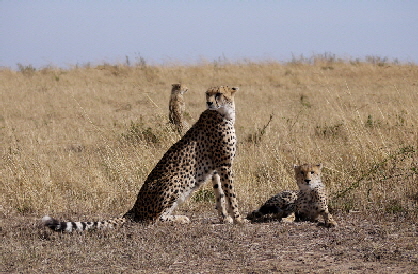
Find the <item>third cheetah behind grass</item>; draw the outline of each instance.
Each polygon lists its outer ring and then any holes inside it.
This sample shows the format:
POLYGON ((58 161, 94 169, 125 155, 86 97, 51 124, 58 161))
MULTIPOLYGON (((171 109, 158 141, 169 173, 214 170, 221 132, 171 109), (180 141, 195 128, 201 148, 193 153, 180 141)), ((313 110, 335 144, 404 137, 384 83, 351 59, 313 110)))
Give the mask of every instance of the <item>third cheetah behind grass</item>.
POLYGON ((247 219, 254 221, 264 220, 265 215, 269 215, 272 214, 273 218, 278 219, 284 218, 291 214, 295 214, 296 220, 299 221, 318 221, 319 215, 322 215, 324 219, 324 225, 327 227, 333 227, 337 225, 328 209, 328 198, 325 186, 322 182, 320 177, 321 175, 322 164, 314 165, 308 164, 304 164, 299 166, 295 165, 294 167, 295 177, 299 190, 298 192, 294 191, 283 191, 271 198, 258 209, 248 214, 247 219))
POLYGON ((173 84, 172 87, 169 104, 169 121, 174 127, 177 132, 181 135, 190 127, 184 118, 185 108, 184 94, 188 91, 187 87, 181 84, 173 84))

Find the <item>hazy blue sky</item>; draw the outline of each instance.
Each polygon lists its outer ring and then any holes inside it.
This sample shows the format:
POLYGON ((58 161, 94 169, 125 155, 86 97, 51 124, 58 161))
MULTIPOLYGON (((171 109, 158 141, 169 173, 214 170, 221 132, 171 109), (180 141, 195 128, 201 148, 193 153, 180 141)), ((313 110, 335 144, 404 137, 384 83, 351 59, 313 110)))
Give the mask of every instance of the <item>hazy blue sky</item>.
POLYGON ((197 63, 203 58, 210 61, 225 57, 233 61, 246 59, 289 61, 293 55, 309 55, 330 52, 344 58, 363 58, 367 55, 396 58, 403 62, 418 62, 418 1, 296 1, 196 1, 187 0, 179 1, 115 1, 106 0, 40 1, 36 0, 26 1, 0 0, 0 66, 13 67, 18 63, 37 67, 51 65, 63 67, 90 62, 94 64, 107 63, 124 63, 127 55, 133 63, 140 56, 150 63, 197 63))

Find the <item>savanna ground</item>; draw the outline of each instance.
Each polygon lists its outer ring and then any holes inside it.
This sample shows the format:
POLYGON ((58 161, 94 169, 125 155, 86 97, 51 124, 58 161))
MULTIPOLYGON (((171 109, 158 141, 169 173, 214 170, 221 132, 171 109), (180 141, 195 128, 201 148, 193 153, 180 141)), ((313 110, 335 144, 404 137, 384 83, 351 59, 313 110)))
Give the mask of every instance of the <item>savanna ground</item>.
POLYGON ((261 273, 284 272, 357 273, 418 273, 418 66, 411 64, 389 63, 380 58, 369 58, 363 62, 340 61, 327 54, 284 64, 272 62, 257 63, 245 62, 237 63, 217 62, 186 66, 178 65, 150 66, 142 59, 136 64, 89 66, 77 66, 71 69, 46 68, 41 69, 20 65, 18 71, 0 69, 0 159, 1 273, 71 272, 86 273, 142 272, 147 273, 261 273), (145 226, 132 224, 116 231, 97 231, 81 234, 53 233, 39 226, 39 219, 45 215, 68 220, 95 220, 120 216, 130 208, 143 181, 166 150, 180 138, 168 125, 168 105, 171 83, 187 84, 186 107, 188 122, 193 123, 205 107, 204 92, 210 86, 227 85, 241 87, 236 95, 238 151, 234 166, 237 192, 241 212, 245 215, 280 190, 297 188, 293 176, 293 165, 307 162, 324 164, 323 177, 330 195, 330 206, 339 226, 329 229, 310 223, 275 222, 238 225, 217 224, 210 185, 197 192, 179 211, 189 216, 192 222, 188 225, 160 224, 145 226))

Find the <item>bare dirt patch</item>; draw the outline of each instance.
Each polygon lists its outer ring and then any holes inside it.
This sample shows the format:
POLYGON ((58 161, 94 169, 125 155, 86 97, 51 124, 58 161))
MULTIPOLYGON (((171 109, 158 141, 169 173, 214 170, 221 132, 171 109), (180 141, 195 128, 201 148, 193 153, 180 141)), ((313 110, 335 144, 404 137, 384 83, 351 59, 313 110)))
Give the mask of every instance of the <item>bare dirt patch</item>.
POLYGON ((339 224, 336 228, 329 229, 310 223, 280 223, 276 222, 251 224, 247 223, 242 226, 217 224, 215 216, 194 217, 190 225, 160 224, 148 226, 131 224, 117 231, 97 231, 80 234, 67 234, 55 233, 40 227, 34 218, 24 217, 2 220, 1 231, 2 262, 0 272, 5 273, 39 273, 43 272, 80 273, 114 273, 118 272, 157 273, 332 273, 418 273, 418 227, 405 217, 393 216, 368 216, 358 213, 351 214, 335 214, 339 224))

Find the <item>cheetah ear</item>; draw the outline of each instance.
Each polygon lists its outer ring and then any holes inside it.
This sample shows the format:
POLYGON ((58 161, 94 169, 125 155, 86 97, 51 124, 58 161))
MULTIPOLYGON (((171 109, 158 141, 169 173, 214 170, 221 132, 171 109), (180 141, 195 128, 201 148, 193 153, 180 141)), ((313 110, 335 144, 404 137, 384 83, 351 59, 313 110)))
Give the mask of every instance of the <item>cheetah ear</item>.
POLYGON ((231 93, 234 94, 235 92, 239 90, 239 88, 237 87, 232 87, 231 89, 231 93))
POLYGON ((323 168, 323 164, 321 163, 320 162, 317 166, 320 168, 318 169, 322 169, 323 168))

